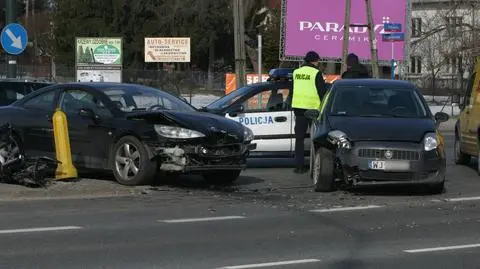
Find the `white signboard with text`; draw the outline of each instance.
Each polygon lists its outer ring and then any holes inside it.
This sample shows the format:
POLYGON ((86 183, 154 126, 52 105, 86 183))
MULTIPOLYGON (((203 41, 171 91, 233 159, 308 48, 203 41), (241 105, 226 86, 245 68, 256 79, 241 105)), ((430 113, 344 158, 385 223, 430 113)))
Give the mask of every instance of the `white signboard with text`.
POLYGON ((191 56, 190 47, 190 38, 178 37, 174 38, 166 37, 168 38, 161 37, 163 38, 145 38, 145 46, 144 50, 145 54, 145 62, 190 62, 190 54, 191 56))

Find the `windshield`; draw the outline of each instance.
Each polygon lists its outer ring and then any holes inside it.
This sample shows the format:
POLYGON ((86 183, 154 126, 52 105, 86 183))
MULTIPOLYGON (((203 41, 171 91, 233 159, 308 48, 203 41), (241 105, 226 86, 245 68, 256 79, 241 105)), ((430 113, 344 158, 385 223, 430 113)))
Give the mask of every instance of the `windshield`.
POLYGON ((409 117, 414 118, 427 117, 428 113, 419 95, 414 90, 410 89, 375 87, 362 86, 360 87, 353 86, 345 87, 337 87, 335 93, 330 110, 330 115, 361 117, 409 117))
POLYGON ((247 86, 238 89, 219 99, 208 105, 207 108, 212 109, 222 109, 228 107, 240 98, 249 93, 249 92, 252 88, 251 86, 247 86))
POLYGON ((187 112, 196 111, 194 107, 176 97, 158 89, 141 86, 133 86, 127 87, 121 86, 123 87, 111 87, 103 90, 107 97, 116 104, 118 108, 125 112, 148 110, 168 110, 183 111, 187 112))

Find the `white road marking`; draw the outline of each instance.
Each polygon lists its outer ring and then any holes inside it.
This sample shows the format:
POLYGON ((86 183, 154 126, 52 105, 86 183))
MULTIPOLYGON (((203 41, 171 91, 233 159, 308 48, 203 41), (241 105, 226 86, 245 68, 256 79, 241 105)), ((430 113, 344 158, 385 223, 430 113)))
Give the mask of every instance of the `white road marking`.
POLYGON ((361 210, 372 209, 383 208, 383 206, 373 205, 367 205, 369 206, 364 206, 346 207, 338 207, 322 209, 310 210, 310 212, 317 213, 335 212, 342 211, 348 211, 361 210))
POLYGON ((59 226, 55 227, 42 227, 34 228, 18 229, 0 230, 0 234, 7 234, 22 233, 39 232, 58 231, 69 230, 82 229, 82 227, 78 226, 59 226))
POLYGON ((452 246, 440 247, 430 248, 418 249, 404 250, 404 252, 411 253, 433 252, 440 251, 452 250, 461 249, 472 248, 476 248, 480 247, 480 244, 469 244, 467 245, 460 245, 452 246))
POLYGON ((468 197, 454 198, 450 198, 444 199, 449 202, 453 202, 470 201, 475 201, 480 200, 480 196, 475 196, 477 197, 468 197))
POLYGON ((266 263, 250 264, 246 265, 228 266, 222 267, 219 269, 243 269, 254 268, 271 267, 276 266, 291 265, 298 264, 313 263, 320 262, 320 260, 316 259, 305 259, 301 260, 294 260, 288 261, 274 262, 266 263))
POLYGON ((223 216, 221 217, 216 217, 196 218, 179 219, 163 220, 159 220, 159 222, 170 223, 179 223, 198 222, 215 221, 228 220, 239 219, 243 219, 247 217, 241 216, 223 216))

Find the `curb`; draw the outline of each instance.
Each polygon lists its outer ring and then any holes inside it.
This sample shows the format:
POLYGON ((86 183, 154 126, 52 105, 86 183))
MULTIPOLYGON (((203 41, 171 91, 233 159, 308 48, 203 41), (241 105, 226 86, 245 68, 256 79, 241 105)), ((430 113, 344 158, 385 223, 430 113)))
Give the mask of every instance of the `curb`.
POLYGON ((27 197, 18 197, 4 198, 0 198, 0 202, 21 202, 36 201, 65 200, 69 200, 92 199, 98 199, 113 198, 117 198, 132 197, 140 195, 138 194, 101 194, 97 195, 80 195, 58 196, 49 196, 27 197))

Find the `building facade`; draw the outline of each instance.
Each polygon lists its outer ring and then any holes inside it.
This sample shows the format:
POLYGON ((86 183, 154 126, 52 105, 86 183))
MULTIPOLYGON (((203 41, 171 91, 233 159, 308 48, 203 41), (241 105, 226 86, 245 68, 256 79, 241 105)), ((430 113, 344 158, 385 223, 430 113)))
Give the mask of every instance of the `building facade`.
POLYGON ((411 0, 412 8, 409 31, 410 36, 409 55, 402 69, 402 75, 419 86, 425 93, 435 95, 448 95, 460 93, 464 87, 473 69, 473 59, 477 52, 476 41, 476 34, 479 23, 476 9, 480 6, 480 0, 411 0))

